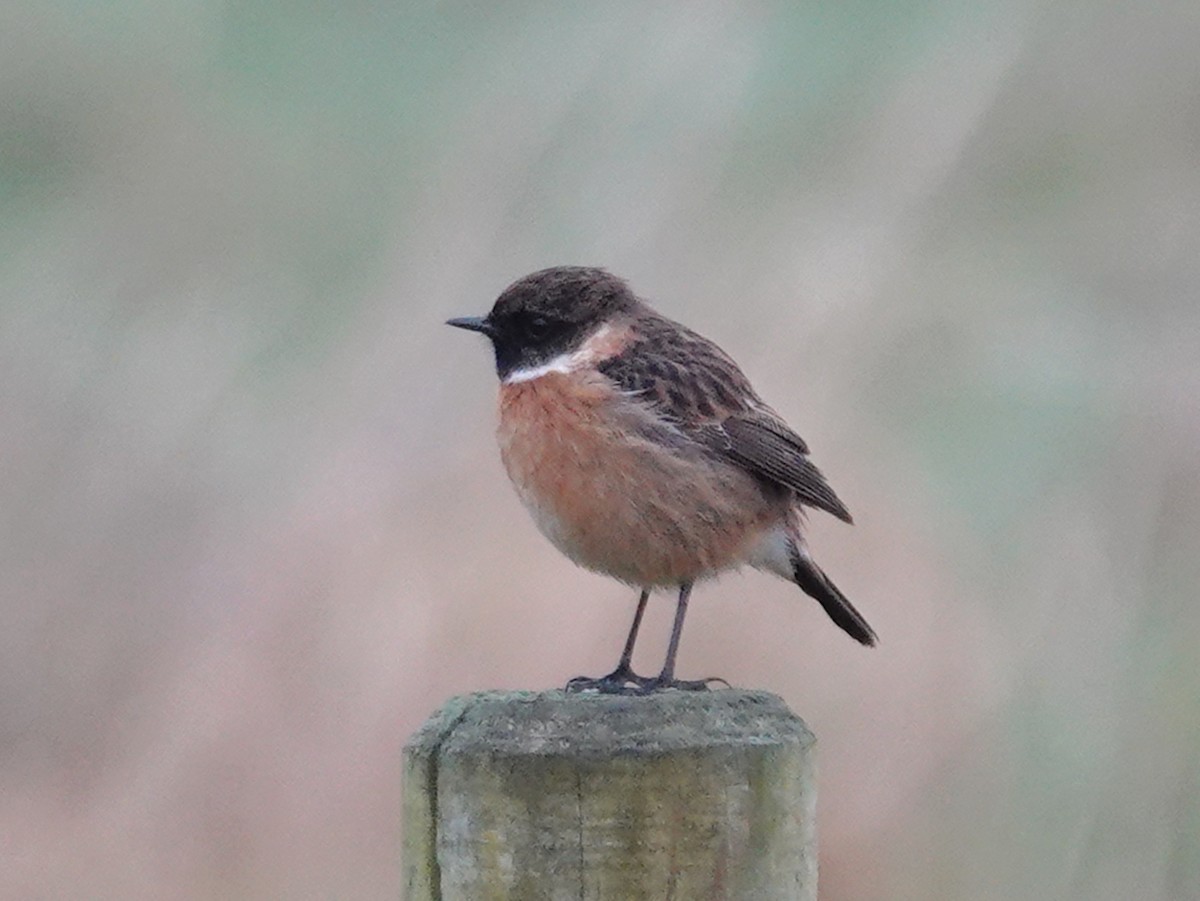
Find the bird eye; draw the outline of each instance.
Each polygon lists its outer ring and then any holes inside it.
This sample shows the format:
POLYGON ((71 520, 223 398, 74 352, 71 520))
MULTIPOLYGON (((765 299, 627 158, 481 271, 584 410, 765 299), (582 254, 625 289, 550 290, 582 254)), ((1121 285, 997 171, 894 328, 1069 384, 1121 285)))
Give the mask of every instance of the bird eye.
POLYGON ((538 339, 543 338, 549 333, 551 324, 547 318, 543 316, 534 316, 527 321, 526 328, 527 333, 531 338, 538 339))

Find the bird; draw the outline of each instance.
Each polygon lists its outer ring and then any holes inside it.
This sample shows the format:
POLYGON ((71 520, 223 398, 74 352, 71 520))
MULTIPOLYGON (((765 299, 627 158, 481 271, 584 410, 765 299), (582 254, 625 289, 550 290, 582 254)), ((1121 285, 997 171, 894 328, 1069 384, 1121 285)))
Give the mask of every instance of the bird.
POLYGON ((824 511, 849 524, 853 517, 810 457, 808 444, 759 396, 734 360, 713 342, 655 310, 622 279, 599 267, 559 266, 527 274, 503 290, 487 315, 452 318, 446 324, 490 338, 500 385, 497 436, 502 462, 520 499, 545 537, 574 563, 641 590, 618 666, 605 676, 571 678, 567 690, 644 695, 664 689, 703 690, 724 679, 677 679, 674 666, 693 585, 745 564, 792 582, 819 603, 835 624, 863 645, 873 646, 878 638, 866 620, 815 562, 802 530, 806 507, 824 511), (658 588, 679 591, 666 657, 657 676, 639 676, 632 668, 633 651, 650 594, 658 588))

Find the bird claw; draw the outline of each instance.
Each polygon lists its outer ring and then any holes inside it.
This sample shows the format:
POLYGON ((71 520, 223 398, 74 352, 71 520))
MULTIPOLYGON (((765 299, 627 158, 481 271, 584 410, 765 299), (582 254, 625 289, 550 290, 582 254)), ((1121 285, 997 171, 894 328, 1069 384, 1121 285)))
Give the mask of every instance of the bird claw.
POLYGON ((697 692, 702 691, 711 691, 711 683, 719 683, 726 689, 733 688, 728 681, 720 677, 710 677, 694 680, 664 679, 660 676, 654 679, 647 680, 642 689, 642 693, 647 694, 663 690, 672 690, 697 692))
POLYGON ((597 678, 579 676, 568 681, 565 690, 569 692, 595 691, 603 694, 646 695, 665 690, 692 691, 711 691, 711 683, 718 683, 725 688, 733 688, 728 681, 720 677, 711 677, 695 680, 681 680, 662 676, 650 677, 639 676, 628 667, 619 667, 611 673, 597 678))
POLYGON ((565 687, 566 691, 571 693, 593 691, 605 694, 616 694, 631 695, 648 693, 650 685, 656 681, 655 679, 638 675, 628 665, 621 665, 614 671, 604 676, 595 678, 591 677, 579 676, 570 679, 565 687))

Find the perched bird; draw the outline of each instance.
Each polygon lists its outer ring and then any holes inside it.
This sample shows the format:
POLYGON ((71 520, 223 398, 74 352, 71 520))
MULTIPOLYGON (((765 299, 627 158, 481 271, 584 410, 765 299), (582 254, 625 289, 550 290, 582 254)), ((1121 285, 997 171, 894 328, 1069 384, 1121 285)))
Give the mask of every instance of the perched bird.
POLYGON ((664 688, 704 689, 711 680, 676 680, 675 657, 693 583, 746 564, 792 581, 821 605, 836 624, 865 646, 877 641, 872 628, 812 559, 801 530, 803 507, 816 507, 850 523, 850 514, 809 457, 808 445, 760 398, 735 362, 711 341, 656 312, 617 277, 600 268, 558 267, 532 273, 507 287, 486 316, 450 319, 447 324, 487 335, 492 344, 500 383, 498 440, 504 467, 541 532, 573 562, 642 589, 618 668, 604 677, 572 679, 567 688, 642 693, 664 688), (656 678, 639 676, 631 668, 633 648, 651 589, 677 586, 678 602, 664 667, 656 678))

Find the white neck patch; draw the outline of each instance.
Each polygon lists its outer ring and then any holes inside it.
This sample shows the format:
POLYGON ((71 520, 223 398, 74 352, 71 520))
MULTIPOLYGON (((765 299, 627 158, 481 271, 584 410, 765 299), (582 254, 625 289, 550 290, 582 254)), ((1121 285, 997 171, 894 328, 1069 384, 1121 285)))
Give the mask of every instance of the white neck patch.
POLYGON ((576 359, 579 355, 579 350, 569 353, 560 355, 538 366, 522 369, 512 370, 503 380, 503 384, 514 384, 534 380, 551 373, 560 373, 567 374, 580 367, 576 359))
POLYGON ((596 354, 596 343, 603 340, 610 330, 609 324, 603 324, 594 332, 576 349, 557 356, 546 362, 534 367, 513 370, 503 379, 503 383, 508 385, 531 381, 552 373, 570 374, 594 362, 596 354))

